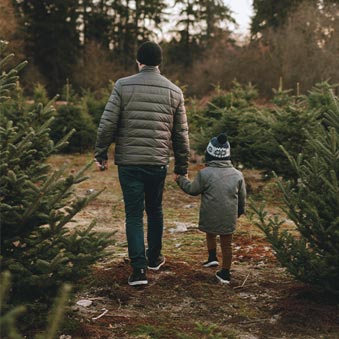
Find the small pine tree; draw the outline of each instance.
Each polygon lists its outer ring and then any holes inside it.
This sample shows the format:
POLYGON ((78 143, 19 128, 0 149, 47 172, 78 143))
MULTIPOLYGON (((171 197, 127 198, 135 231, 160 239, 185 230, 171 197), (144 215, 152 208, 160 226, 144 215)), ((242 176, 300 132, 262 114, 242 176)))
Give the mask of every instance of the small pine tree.
POLYGON ((247 151, 243 145, 250 139, 248 133, 252 131, 248 129, 253 120, 253 100, 257 98, 258 92, 252 84, 242 85, 236 81, 233 81, 231 90, 227 92, 223 90, 218 86, 215 87, 215 93, 203 111, 195 110, 189 112, 188 116, 191 128, 191 135, 194 146, 199 153, 203 154, 211 137, 226 131, 229 137, 232 149, 232 160, 236 163, 245 163, 241 160, 249 158, 243 153, 247 151), (246 134, 246 141, 245 141, 242 134, 246 134))
MULTIPOLYGON (((1 274, 0 279, 0 334, 2 338, 15 339, 22 339, 28 336, 23 337, 19 332, 18 327, 19 318, 27 311, 26 307, 22 305, 16 306, 13 308, 7 305, 6 299, 8 299, 10 292, 10 273, 6 271, 1 274)), ((43 332, 33 337, 36 339, 51 339, 55 338, 62 322, 71 288, 70 284, 64 284, 60 289, 59 294, 54 301, 53 307, 48 317, 47 329, 43 332)))
MULTIPOLYGON (((17 113, 20 118, 11 121, 13 111, 7 116, 7 111, 2 109, 0 132, 1 143, 0 148, 0 185, 1 251, 0 264, 2 269, 10 271, 12 278, 11 304, 26 304, 30 309, 30 320, 34 319, 32 311, 37 305, 40 310, 55 296, 60 286, 65 282, 76 282, 80 278, 89 273, 91 265, 106 254, 104 249, 113 242, 107 234, 93 232, 94 223, 83 229, 69 226, 74 216, 101 192, 80 198, 75 192, 75 186, 88 178, 83 174, 91 164, 86 165, 80 172, 74 175, 68 175, 65 167, 53 171, 46 161, 49 156, 63 147, 72 133, 72 130, 56 145, 50 138, 50 126, 54 118, 54 109, 51 101, 45 107, 41 104, 35 105, 32 111, 17 113)), ((4 69, 5 62, 10 59, 6 57, 0 63, 2 72, 0 79, 0 104, 6 101, 17 80, 18 67, 7 72, 4 69)))
POLYGON ((285 184, 279 180, 279 186, 283 193, 284 199, 284 212, 296 224, 297 237, 283 228, 284 221, 276 217, 268 217, 263 208, 252 205, 253 213, 260 219, 255 223, 266 235, 273 248, 280 263, 295 277, 299 280, 313 285, 331 293, 339 294, 339 203, 339 99, 330 93, 333 108, 324 113, 325 124, 321 125, 316 133, 308 136, 307 145, 312 152, 306 156, 302 154, 298 157, 292 157, 286 149, 284 151, 298 177, 298 185, 285 184))
POLYGON ((85 108, 88 112, 92 119, 96 128, 98 126, 103 112, 105 108, 107 102, 107 98, 109 97, 113 87, 114 83, 110 82, 109 86, 105 87, 93 92, 89 90, 82 90, 81 103, 85 108))
POLYGON ((315 109, 310 109, 304 100, 299 101, 283 107, 276 107, 275 110, 268 115, 261 115, 259 119, 263 118, 263 125, 266 121, 267 127, 265 130, 261 131, 264 137, 256 141, 255 147, 260 147, 264 150, 259 158, 259 166, 267 173, 271 174, 272 171, 286 179, 292 179, 296 180, 297 176, 294 167, 293 169, 281 148, 281 144, 293 157, 297 157, 300 152, 308 153, 307 141, 309 133, 318 128, 319 124, 319 111, 315 109))
POLYGON ((329 82, 326 81, 315 84, 309 93, 308 97, 307 95, 307 100, 309 107, 319 109, 321 114, 321 115, 327 111, 333 104, 332 96, 331 93, 335 92, 339 86, 339 84, 330 84, 329 82))
POLYGON ((9 310, 7 304, 7 300, 10 288, 10 274, 7 270, 1 274, 0 279, 0 335, 4 337, 6 336, 12 339, 21 339, 23 338, 20 334, 17 329, 16 323, 18 319, 26 310, 25 306, 21 305, 10 309, 9 310))
POLYGON ((57 141, 64 135, 73 130, 75 131, 68 140, 68 145, 62 149, 63 152, 72 153, 78 152, 81 153, 90 149, 92 149, 95 142, 96 132, 96 128, 93 122, 92 118, 89 114, 85 105, 75 105, 71 103, 66 103, 68 104, 58 106, 54 121, 51 126, 51 136, 52 140, 57 141))

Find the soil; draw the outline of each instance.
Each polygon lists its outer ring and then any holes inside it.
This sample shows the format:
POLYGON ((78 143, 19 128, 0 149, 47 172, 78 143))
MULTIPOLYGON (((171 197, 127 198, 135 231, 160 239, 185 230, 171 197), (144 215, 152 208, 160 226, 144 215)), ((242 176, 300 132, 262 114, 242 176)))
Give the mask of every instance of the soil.
MULTIPOLYGON (((97 220, 96 231, 115 231, 115 245, 110 248, 114 253, 94 266, 93 272, 84 283, 84 287, 77 296, 69 316, 76 325, 64 333, 74 338, 93 339, 132 338, 157 339, 339 339, 339 301, 294 280, 278 263, 271 248, 260 231, 244 216, 240 218, 233 245, 232 282, 228 285, 220 284, 215 277, 216 268, 202 268, 201 263, 206 260, 205 236, 197 228, 199 204, 199 197, 191 197, 183 193, 173 180, 170 167, 164 194, 164 204, 165 226, 163 244, 163 253, 166 258, 166 264, 157 272, 148 271, 149 284, 143 287, 131 287, 126 283, 130 272, 124 226, 124 207, 118 179, 116 166, 111 165, 108 171, 100 172, 93 166, 88 173, 90 177, 77 188, 79 195, 107 188, 76 217, 77 225, 88 225, 93 219, 97 220), (76 301, 81 299, 92 300, 92 305, 85 307, 76 305, 76 301)), ((270 198, 269 210, 276 214, 279 196, 270 183, 261 181, 260 174, 254 171, 243 171, 251 196, 270 198)), ((50 162, 57 166, 66 161, 70 164, 71 171, 76 171, 90 159, 91 155, 54 156, 50 162)), ((202 165, 190 164, 190 177, 194 177, 196 172, 202 165)))

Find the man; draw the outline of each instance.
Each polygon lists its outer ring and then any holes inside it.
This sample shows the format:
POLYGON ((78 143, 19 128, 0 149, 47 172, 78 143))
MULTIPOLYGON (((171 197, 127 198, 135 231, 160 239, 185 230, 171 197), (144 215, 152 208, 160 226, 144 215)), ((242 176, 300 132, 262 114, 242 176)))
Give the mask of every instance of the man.
POLYGON ((124 199, 126 219, 126 231, 129 257, 133 271, 128 280, 129 285, 135 286, 147 284, 146 268, 157 271, 165 262, 165 258, 161 255, 163 227, 162 197, 169 160, 171 145, 173 149, 175 162, 174 175, 187 174, 189 150, 188 128, 183 95, 181 90, 166 78, 160 74, 159 67, 162 60, 162 50, 158 44, 148 41, 141 45, 137 53, 137 62, 140 73, 118 80, 107 103, 99 125, 95 150, 95 157, 99 166, 107 167, 107 152, 111 143, 115 141, 115 162, 118 166, 119 179, 124 199), (148 248, 145 254, 143 219, 144 209, 147 215, 147 240, 148 248))

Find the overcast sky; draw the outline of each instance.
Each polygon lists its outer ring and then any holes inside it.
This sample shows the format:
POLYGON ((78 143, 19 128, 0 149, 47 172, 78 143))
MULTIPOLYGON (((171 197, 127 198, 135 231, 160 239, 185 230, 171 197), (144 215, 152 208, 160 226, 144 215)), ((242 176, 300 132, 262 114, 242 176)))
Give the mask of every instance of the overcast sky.
MULTIPOLYGON (((226 5, 232 10, 232 14, 238 25, 238 27, 234 27, 230 24, 229 27, 232 31, 239 35, 244 37, 244 36, 248 35, 250 27, 250 22, 252 14, 252 0, 223 0, 226 5)), ((170 38, 169 32, 175 28, 176 20, 170 20, 169 22, 163 25, 163 31, 158 31, 159 40, 170 38)), ((179 13, 178 6, 177 8, 171 7, 172 13, 171 10, 169 16, 176 16, 176 12, 179 13)), ((174 7, 175 0, 166 0, 174 7)))
POLYGON ((236 30, 238 32, 242 34, 247 33, 249 32, 250 18, 251 20, 252 12, 252 0, 223 0, 225 4, 229 6, 229 7, 233 12, 233 16, 237 22, 239 26, 236 30))

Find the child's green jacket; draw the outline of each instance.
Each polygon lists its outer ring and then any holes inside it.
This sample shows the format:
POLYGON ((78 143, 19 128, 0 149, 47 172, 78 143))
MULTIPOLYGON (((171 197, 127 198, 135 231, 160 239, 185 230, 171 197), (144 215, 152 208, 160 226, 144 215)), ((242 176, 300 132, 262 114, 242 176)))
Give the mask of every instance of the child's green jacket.
POLYGON ((199 171, 193 182, 181 175, 177 181, 180 187, 187 193, 191 195, 197 195, 201 194, 201 201, 199 221, 199 229, 202 231, 219 235, 229 234, 235 231, 237 219, 240 215, 245 213, 246 191, 244 178, 241 172, 234 168, 230 160, 210 161, 205 168, 199 171))

